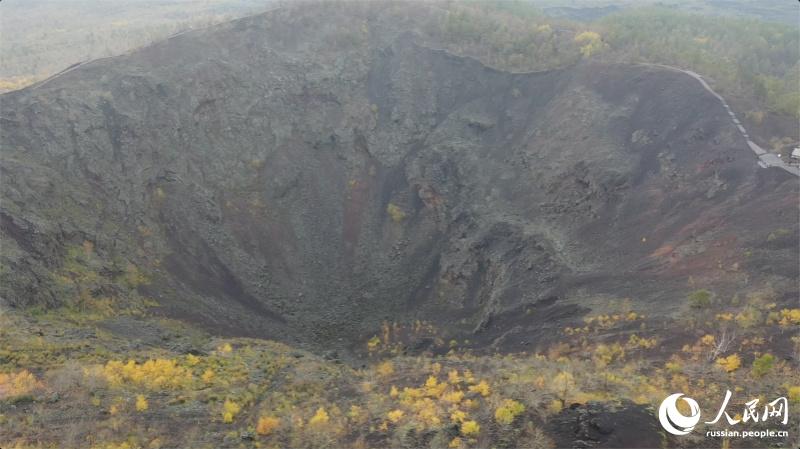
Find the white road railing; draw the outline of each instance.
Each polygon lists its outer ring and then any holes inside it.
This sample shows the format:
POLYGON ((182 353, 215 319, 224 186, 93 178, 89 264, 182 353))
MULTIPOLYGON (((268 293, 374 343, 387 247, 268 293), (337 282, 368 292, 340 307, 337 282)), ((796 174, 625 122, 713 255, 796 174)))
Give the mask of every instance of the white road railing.
POLYGON ((704 80, 702 76, 695 72, 668 65, 647 63, 641 65, 653 66, 681 72, 690 76, 699 81, 705 89, 719 100, 737 128, 745 140, 747 145, 756 155, 758 159, 758 165, 763 168, 775 167, 780 168, 796 176, 800 176, 800 168, 787 164, 777 155, 766 151, 752 140, 740 121, 736 116, 723 97, 713 90, 709 84, 704 80))

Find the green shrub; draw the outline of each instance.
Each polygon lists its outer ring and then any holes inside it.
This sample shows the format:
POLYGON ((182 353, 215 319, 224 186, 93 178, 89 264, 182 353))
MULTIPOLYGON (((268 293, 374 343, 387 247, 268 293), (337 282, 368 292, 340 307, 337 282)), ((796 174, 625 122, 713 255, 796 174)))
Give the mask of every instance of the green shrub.
POLYGON ((688 297, 690 307, 698 309, 708 308, 711 304, 711 293, 707 290, 703 289, 699 289, 689 294, 688 297))
POLYGON ((774 365, 775 361, 775 357, 771 354, 767 353, 757 358, 753 362, 752 373, 757 377, 762 377, 767 374, 771 371, 774 365))

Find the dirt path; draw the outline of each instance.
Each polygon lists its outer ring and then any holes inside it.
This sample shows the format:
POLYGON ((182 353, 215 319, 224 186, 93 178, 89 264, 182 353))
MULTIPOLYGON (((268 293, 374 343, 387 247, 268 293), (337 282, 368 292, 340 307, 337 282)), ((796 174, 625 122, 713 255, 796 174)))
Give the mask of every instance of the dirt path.
POLYGON ((766 151, 752 140, 740 121, 722 96, 713 90, 700 74, 695 72, 668 65, 648 63, 644 63, 644 65, 663 68, 684 73, 696 79, 706 90, 717 98, 722 104, 729 115, 732 121, 744 138, 748 146, 756 155, 758 159, 758 165, 764 168, 775 167, 780 168, 796 176, 800 176, 800 168, 787 164, 777 155, 766 151))

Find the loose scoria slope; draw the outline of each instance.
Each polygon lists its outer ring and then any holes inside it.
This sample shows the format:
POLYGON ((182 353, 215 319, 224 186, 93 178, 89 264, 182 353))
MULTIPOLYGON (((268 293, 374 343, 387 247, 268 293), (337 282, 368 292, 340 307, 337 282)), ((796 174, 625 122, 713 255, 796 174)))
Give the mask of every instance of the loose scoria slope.
POLYGON ((592 309, 602 310, 603 299, 628 297, 655 318, 674 313, 692 288, 705 287, 724 293, 768 281, 791 297, 797 282, 797 181, 780 170, 759 168, 717 100, 687 75, 641 66, 584 64, 541 73, 506 73, 433 48, 380 14, 365 18, 368 31, 342 33, 348 12, 291 14, 280 10, 208 29, 186 33, 127 55, 87 63, 39 85, 0 97, 2 136, 2 299, 14 306, 55 305, 77 295, 56 278, 85 241, 104 263, 98 272, 110 279, 133 270, 148 280, 137 285, 140 294, 155 299, 165 314, 187 318, 220 333, 253 335, 332 347, 346 346, 387 320, 427 319, 454 333, 475 333, 474 341, 511 347, 536 344, 592 309))

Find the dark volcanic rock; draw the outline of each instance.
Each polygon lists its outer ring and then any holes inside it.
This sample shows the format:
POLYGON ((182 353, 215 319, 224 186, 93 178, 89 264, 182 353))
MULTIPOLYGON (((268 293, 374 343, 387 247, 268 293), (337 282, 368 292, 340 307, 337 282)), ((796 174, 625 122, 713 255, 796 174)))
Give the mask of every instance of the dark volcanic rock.
POLYGON ((2 262, 0 296, 12 305, 57 304, 66 298, 51 279, 69 247, 90 240, 99 256, 136 264, 151 280, 139 292, 158 301, 164 313, 202 323, 217 332, 294 340, 340 348, 385 320, 428 319, 453 332, 477 332, 475 340, 528 348, 589 309, 578 300, 587 291, 634 298, 657 315, 671 313, 685 295, 687 277, 714 279, 719 290, 734 289, 739 279, 725 271, 748 247, 754 255, 746 279, 797 279, 797 245, 765 244, 768 231, 779 227, 797 235, 796 191, 796 180, 779 170, 762 170, 734 129, 720 103, 689 76, 642 66, 586 64, 540 73, 506 73, 425 45, 380 14, 364 17, 372 34, 341 36, 348 12, 330 9, 324 14, 290 14, 280 10, 172 38, 127 55, 87 63, 39 85, 0 96, 2 141, 2 262))
POLYGON ((663 447, 666 440, 665 433, 659 426, 651 411, 643 407, 628 403, 615 407, 605 404, 589 403, 585 405, 576 404, 564 410, 557 416, 548 421, 546 427, 556 438, 556 447, 563 448, 591 448, 596 447, 619 448, 654 448, 663 447))

